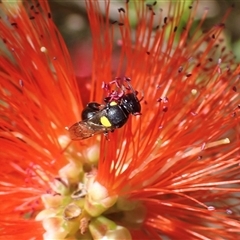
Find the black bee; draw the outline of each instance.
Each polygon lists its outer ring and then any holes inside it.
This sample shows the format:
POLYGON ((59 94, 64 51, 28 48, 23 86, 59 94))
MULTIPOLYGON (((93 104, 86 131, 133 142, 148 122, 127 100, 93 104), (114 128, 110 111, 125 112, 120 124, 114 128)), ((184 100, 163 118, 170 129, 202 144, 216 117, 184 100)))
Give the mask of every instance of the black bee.
POLYGON ((70 136, 72 140, 80 140, 85 139, 91 137, 96 134, 102 133, 106 134, 111 131, 113 131, 118 128, 121 128, 127 121, 130 114, 139 115, 141 111, 141 107, 140 102, 136 95, 136 91, 133 92, 119 95, 119 98, 113 100, 109 97, 105 98, 106 104, 102 105, 96 102, 90 102, 82 112, 82 121, 78 122, 74 124, 69 128, 70 136))

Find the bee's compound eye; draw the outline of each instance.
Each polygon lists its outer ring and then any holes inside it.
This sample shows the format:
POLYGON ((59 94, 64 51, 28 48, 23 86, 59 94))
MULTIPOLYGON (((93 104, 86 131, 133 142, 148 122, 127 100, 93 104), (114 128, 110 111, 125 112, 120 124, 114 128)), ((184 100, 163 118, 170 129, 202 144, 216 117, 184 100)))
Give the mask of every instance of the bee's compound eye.
POLYGON ((135 94, 131 93, 129 94, 128 94, 123 97, 123 101, 122 104, 124 108, 125 108, 127 112, 133 114, 133 115, 137 113, 140 113, 141 111, 141 105, 135 94))

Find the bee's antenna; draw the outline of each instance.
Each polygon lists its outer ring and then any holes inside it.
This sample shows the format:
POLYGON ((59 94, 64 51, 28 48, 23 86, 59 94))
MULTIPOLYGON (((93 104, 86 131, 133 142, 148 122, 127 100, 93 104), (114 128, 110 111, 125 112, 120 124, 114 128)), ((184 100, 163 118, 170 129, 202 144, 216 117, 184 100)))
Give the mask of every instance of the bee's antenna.
POLYGON ((141 102, 144 98, 144 93, 142 89, 141 94, 141 98, 137 101, 141 102))
MULTIPOLYGON (((137 97, 138 91, 134 90, 131 84, 130 83, 131 79, 127 77, 124 77, 124 79, 127 83, 128 87, 127 89, 131 90, 134 94, 136 99, 139 99, 137 97)), ((138 100, 139 102, 143 100, 144 96, 143 92, 142 91, 142 96, 140 100, 138 100)))

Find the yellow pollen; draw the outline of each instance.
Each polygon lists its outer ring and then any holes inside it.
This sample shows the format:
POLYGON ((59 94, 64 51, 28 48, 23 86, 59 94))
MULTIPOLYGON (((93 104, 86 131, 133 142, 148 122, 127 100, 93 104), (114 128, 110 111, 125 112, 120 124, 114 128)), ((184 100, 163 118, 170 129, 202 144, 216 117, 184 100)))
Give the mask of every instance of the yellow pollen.
POLYGON ((47 51, 46 47, 42 46, 40 49, 41 52, 47 52, 47 51))
POLYGON ((107 117, 106 116, 102 116, 100 119, 101 124, 106 127, 111 127, 112 126, 107 117))
POLYGON ((191 91, 192 95, 196 95, 197 94, 197 90, 196 89, 192 89, 191 91))
POLYGON ((116 106, 117 104, 117 102, 113 101, 110 103, 110 106, 116 106))

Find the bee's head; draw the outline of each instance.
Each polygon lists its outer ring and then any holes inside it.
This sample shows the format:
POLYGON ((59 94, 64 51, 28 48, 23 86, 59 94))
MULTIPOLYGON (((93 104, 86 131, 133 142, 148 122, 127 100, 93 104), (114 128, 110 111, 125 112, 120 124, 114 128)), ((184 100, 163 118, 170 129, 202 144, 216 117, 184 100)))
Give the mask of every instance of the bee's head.
POLYGON ((122 105, 128 113, 130 113, 134 115, 139 115, 141 112, 141 106, 140 102, 137 97, 135 93, 129 93, 125 95, 123 95, 121 105, 122 103, 122 105))

